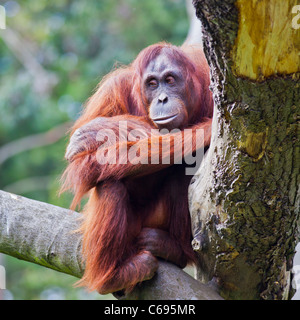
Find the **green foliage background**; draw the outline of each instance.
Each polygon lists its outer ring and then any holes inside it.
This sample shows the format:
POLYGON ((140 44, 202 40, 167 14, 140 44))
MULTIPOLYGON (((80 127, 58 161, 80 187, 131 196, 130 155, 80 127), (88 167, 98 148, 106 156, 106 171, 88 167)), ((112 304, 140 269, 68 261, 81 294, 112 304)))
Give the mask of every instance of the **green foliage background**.
MULTIPOLYGON (((10 142, 33 134, 45 132, 65 122, 73 121, 78 117, 83 103, 88 98, 103 75, 110 71, 117 62, 124 64, 131 62, 139 51, 148 45, 164 40, 178 45, 182 43, 187 34, 189 25, 184 0, 51 0, 32 0, 0 1, 6 9, 7 16, 6 25, 22 42, 16 44, 22 55, 26 53, 24 42, 31 51, 31 56, 46 72, 47 76, 56 78, 56 85, 48 87, 47 92, 38 92, 35 87, 44 77, 38 79, 13 49, 8 47, 2 36, 8 30, 0 30, 0 148, 10 142)), ((36 148, 20 153, 8 159, 0 165, 0 189, 7 190, 34 199, 68 208, 70 201, 70 194, 58 197, 59 177, 66 164, 63 159, 67 138, 66 134, 58 142, 44 147, 36 148)), ((111 298, 111 296, 102 297, 96 294, 88 294, 82 289, 71 287, 77 279, 5 256, 5 266, 7 274, 7 283, 6 298, 21 299, 88 299, 111 298)))

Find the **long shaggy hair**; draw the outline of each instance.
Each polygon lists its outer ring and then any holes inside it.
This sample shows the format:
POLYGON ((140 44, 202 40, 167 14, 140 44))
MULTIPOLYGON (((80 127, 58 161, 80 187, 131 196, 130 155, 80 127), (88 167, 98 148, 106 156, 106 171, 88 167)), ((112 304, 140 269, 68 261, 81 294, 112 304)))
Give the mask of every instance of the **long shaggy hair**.
POLYGON ((170 185, 159 176, 162 170, 171 166, 163 163, 162 144, 166 139, 171 139, 169 155, 171 164, 175 162, 175 154, 191 154, 196 148, 195 133, 197 129, 203 129, 205 133, 201 146, 209 146, 211 133, 211 120, 213 109, 212 95, 209 89, 209 69, 202 50, 197 47, 177 47, 164 42, 145 48, 129 66, 122 66, 105 76, 94 93, 88 100, 81 116, 72 127, 71 134, 97 117, 103 117, 104 121, 95 122, 93 131, 109 129, 119 138, 107 148, 129 150, 134 143, 142 150, 154 148, 158 154, 159 164, 151 164, 150 151, 139 155, 142 162, 134 165, 129 163, 121 164, 100 164, 97 160, 97 141, 84 136, 86 143, 85 150, 75 156, 69 164, 63 175, 62 191, 70 189, 75 193, 71 208, 74 209, 84 195, 90 190, 90 198, 84 210, 84 220, 81 230, 83 234, 83 254, 85 261, 85 273, 80 283, 92 290, 97 289, 101 294, 125 288, 129 291, 138 282, 151 277, 151 273, 156 260, 149 251, 139 251, 136 245, 136 239, 140 233, 145 219, 149 216, 154 205, 159 201, 163 209, 171 240, 169 244, 161 242, 162 250, 177 252, 183 266, 185 261, 194 261, 195 256, 190 244, 191 236, 190 219, 188 209, 187 192, 189 179, 185 179, 183 171, 170 170, 170 185), (186 83, 186 94, 193 108, 188 124, 191 129, 185 136, 182 131, 165 135, 152 135, 153 124, 149 120, 141 86, 143 73, 148 64, 160 54, 164 54, 173 62, 182 67, 186 83), (157 199, 145 193, 142 197, 152 199, 147 206, 140 209, 138 204, 129 195, 127 184, 131 181, 134 186, 133 190, 138 194, 152 179, 161 192, 155 193, 157 199), (136 142, 124 141, 119 136, 119 120, 127 120, 127 132, 133 129, 143 129, 147 137, 136 142), (175 141, 189 142, 190 148, 183 150, 181 145, 175 141), (159 175, 151 175, 159 171, 159 175), (133 180, 139 175, 139 180, 133 180))

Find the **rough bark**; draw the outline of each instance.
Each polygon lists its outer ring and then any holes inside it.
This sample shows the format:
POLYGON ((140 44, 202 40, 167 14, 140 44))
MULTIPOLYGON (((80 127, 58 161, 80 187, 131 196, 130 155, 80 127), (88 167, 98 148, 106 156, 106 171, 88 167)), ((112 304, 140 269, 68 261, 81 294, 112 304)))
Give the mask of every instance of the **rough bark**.
MULTIPOLYGON (((75 231, 79 228, 81 214, 44 203, 32 200, 6 192, 0 191, 0 252, 24 260, 65 273, 78 277, 82 276, 84 268, 81 255, 81 235, 75 231)), ((174 300, 218 300, 222 298, 212 289, 196 280, 177 267, 167 262, 160 261, 158 271, 154 278, 141 284, 130 295, 121 298, 131 300, 135 299, 174 300)))
POLYGON ((291 9, 296 1, 238 0, 194 0, 198 16, 201 20, 203 28, 204 49, 211 68, 212 88, 215 104, 212 142, 208 153, 190 187, 190 202, 194 239, 193 244, 198 253, 199 261, 198 278, 204 281, 213 281, 218 285, 221 295, 227 299, 286 299, 291 292, 290 282, 292 262, 298 240, 299 202, 299 137, 298 133, 300 98, 299 80, 300 63, 299 59, 300 37, 291 28, 291 9))
POLYGON ((81 277, 83 270, 81 263, 81 239, 78 233, 73 232, 79 228, 79 222, 80 214, 72 211, 37 201, 32 200, 6 192, 0 191, 0 252, 17 258, 23 260, 31 262, 65 273, 73 275, 77 277, 81 277))

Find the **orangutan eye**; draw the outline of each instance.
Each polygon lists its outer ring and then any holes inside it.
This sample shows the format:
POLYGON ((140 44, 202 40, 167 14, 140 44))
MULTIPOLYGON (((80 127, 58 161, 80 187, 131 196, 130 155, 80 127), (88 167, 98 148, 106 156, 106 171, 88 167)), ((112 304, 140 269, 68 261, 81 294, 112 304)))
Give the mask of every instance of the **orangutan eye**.
POLYGON ((152 88, 156 88, 158 85, 158 81, 154 79, 150 79, 152 80, 148 81, 148 86, 152 88))
POLYGON ((167 76, 166 79, 166 83, 169 84, 174 84, 175 82, 175 81, 174 77, 170 76, 167 76))

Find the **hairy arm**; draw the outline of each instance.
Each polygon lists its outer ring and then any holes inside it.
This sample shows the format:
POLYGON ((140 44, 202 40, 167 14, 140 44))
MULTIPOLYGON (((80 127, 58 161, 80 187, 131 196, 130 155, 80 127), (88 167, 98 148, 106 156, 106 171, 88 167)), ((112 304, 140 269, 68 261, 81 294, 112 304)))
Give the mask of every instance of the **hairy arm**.
POLYGON ((202 122, 182 131, 178 130, 168 133, 160 132, 154 128, 148 121, 146 117, 140 117, 128 115, 111 117, 100 117, 96 118, 75 131, 71 138, 66 154, 66 158, 70 162, 63 176, 64 183, 63 190, 71 189, 81 197, 90 189, 94 187, 98 182, 108 179, 121 179, 130 176, 140 176, 147 175, 160 170, 176 163, 181 163, 186 156, 191 154, 197 149, 209 146, 211 134, 211 119, 207 119, 202 122))

